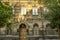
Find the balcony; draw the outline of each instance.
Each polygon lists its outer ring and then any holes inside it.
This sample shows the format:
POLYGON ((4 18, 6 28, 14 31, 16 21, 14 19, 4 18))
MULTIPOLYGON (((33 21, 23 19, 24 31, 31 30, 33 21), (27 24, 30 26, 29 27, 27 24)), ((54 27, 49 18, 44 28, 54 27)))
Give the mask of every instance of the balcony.
POLYGON ((58 38, 58 32, 57 34, 56 30, 34 30, 36 31, 32 30, 28 30, 27 33, 28 36, 26 37, 38 37, 42 38, 44 36, 46 38, 58 38), (34 33, 35 31, 35 35, 34 33))
MULTIPOLYGON (((33 37, 43 38, 41 37, 50 38, 58 38, 58 32, 57 34, 56 30, 51 29, 53 30, 33 30, 35 29, 29 30, 28 28, 27 32, 27 36, 28 38, 33 37)), ((18 38, 19 37, 19 33, 17 32, 12 32, 8 34, 4 33, 7 31, 3 31, 1 32, 0 30, 0 38, 3 37, 7 37, 18 38)))

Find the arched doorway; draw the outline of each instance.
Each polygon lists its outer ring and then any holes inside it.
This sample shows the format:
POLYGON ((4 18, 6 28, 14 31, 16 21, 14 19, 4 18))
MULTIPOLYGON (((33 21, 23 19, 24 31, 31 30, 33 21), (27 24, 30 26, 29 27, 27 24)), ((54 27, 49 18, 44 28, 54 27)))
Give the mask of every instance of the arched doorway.
POLYGON ((26 40, 27 32, 26 25, 23 23, 19 25, 19 40, 26 40))
POLYGON ((36 22, 33 26, 34 31, 34 35, 39 35, 39 29, 38 31, 39 26, 36 22))

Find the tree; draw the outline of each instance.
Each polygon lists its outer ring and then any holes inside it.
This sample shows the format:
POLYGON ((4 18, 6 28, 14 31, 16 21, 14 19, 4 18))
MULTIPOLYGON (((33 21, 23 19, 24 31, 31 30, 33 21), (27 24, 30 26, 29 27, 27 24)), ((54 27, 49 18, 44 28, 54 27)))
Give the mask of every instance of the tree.
MULTIPOLYGON (((0 1, 0 28, 6 26, 4 25, 8 25, 8 24, 13 22, 11 22, 13 18, 12 8, 8 3, 8 2, 3 3, 3 2, 0 1)), ((5 27, 10 28, 12 26, 7 26, 5 27)))
POLYGON ((50 12, 47 14, 45 14, 45 18, 47 19, 51 19, 47 21, 50 21, 50 27, 53 28, 57 28, 59 36, 60 38, 60 6, 58 5, 57 5, 53 7, 50 7, 50 12))
POLYGON ((38 0, 40 5, 42 2, 49 10, 49 12, 44 14, 45 19, 46 19, 51 23, 49 24, 51 28, 57 28, 59 36, 60 39, 60 0, 38 0))

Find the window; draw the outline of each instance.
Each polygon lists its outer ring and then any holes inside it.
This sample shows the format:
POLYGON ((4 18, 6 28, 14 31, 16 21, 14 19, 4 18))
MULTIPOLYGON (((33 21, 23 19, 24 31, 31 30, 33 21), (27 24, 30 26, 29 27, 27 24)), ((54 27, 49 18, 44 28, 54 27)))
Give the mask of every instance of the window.
POLYGON ((14 15, 14 11, 15 11, 13 6, 12 7, 12 11, 14 15))
POLYGON ((26 7, 21 7, 21 15, 26 15, 26 7))
POLYGON ((28 35, 33 35, 33 30, 32 29, 28 29, 28 35))
POLYGON ((39 35, 39 32, 38 27, 39 27, 37 23, 36 22, 33 26, 34 30, 34 35, 39 35))
POLYGON ((34 35, 39 35, 39 30, 38 29, 34 29, 34 35))
POLYGON ((36 7, 33 7, 32 10, 33 15, 38 15, 38 11, 36 7))

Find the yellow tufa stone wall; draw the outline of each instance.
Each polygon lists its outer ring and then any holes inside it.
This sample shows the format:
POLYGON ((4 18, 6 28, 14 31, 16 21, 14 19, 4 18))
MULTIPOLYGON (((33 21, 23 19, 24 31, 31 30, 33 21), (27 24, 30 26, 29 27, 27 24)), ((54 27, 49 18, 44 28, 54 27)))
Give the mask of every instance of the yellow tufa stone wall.
MULTIPOLYGON (((22 20, 26 20, 28 18, 30 21, 30 17, 31 19, 33 15, 30 15, 29 17, 27 16, 26 18, 24 15, 20 15, 20 10, 21 7, 24 6, 26 7, 26 11, 29 12, 32 8, 34 6, 38 8, 39 9, 40 7, 44 7, 46 5, 42 4, 41 5, 37 2, 39 1, 32 1, 34 0, 29 1, 21 0, 23 1, 15 0, 2 0, 2 2, 7 2, 12 6, 16 7, 17 8, 15 9, 20 9, 18 10, 15 11, 19 11, 18 13, 14 13, 18 15, 14 17, 16 18, 15 19, 19 21, 20 22, 22 20)), ((40 16, 38 16, 39 18, 40 21, 40 16)), ((38 10, 38 11, 39 11, 40 10, 38 10)), ((40 15, 40 14, 39 13, 39 15, 40 15)))
MULTIPOLYGON (((37 2, 39 1, 29 0, 31 1, 27 0, 2 0, 2 2, 7 2, 12 6, 17 6, 17 10, 18 9, 22 6, 25 6, 26 7, 26 11, 28 12, 33 8, 31 7, 36 6, 39 10, 39 7, 44 7, 44 5, 42 3, 41 5, 37 2)), ((24 20, 24 16, 20 15, 20 13, 17 13, 19 14, 15 17, 18 19, 19 22, 21 19, 24 20)), ((20 11, 19 9, 18 11, 20 11)))

